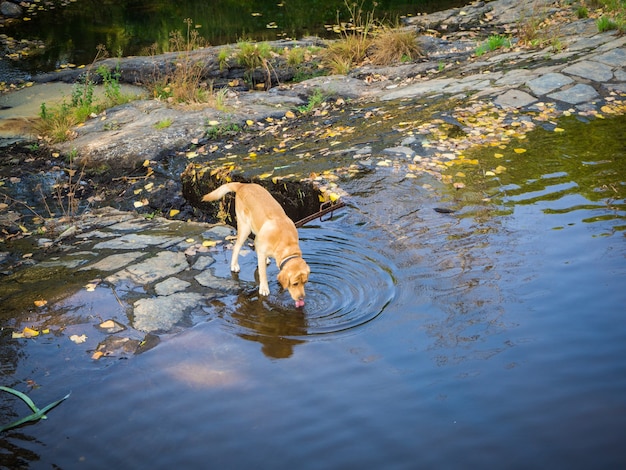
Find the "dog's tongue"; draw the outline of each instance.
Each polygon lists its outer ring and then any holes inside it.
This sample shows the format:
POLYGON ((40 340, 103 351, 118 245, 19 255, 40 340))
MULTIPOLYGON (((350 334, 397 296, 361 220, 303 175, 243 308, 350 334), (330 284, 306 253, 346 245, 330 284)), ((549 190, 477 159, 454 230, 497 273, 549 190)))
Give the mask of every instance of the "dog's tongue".
POLYGON ((304 307, 305 303, 306 302, 302 299, 295 301, 295 307, 298 308, 304 307))

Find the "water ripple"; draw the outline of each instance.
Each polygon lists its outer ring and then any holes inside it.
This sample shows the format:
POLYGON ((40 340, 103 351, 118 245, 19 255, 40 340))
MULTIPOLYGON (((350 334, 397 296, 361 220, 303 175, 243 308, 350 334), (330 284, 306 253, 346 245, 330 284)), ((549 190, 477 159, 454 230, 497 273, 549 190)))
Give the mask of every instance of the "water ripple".
MULTIPOLYGON (((311 268, 311 274, 307 288, 306 305, 303 309, 295 310, 292 301, 287 292, 278 292, 277 282, 271 283, 272 295, 262 299, 250 288, 246 293, 239 296, 234 304, 223 309, 221 316, 230 327, 235 329, 238 335, 257 340, 261 335, 293 339, 332 334, 348 331, 370 322, 380 315, 396 295, 395 281, 389 261, 379 254, 363 240, 356 240, 338 231, 326 228, 301 229, 301 247, 311 268)), ((270 269, 267 274, 274 279, 276 270, 270 269)))

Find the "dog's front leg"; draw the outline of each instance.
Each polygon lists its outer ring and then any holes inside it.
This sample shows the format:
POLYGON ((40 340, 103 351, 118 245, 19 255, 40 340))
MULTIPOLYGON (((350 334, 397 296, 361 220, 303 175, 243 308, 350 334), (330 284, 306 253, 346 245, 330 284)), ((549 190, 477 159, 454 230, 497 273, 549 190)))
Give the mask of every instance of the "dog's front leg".
POLYGON ((268 296, 270 293, 268 281, 267 276, 267 263, 266 265, 267 256, 263 253, 257 253, 258 262, 259 282, 259 294, 263 296, 268 296))

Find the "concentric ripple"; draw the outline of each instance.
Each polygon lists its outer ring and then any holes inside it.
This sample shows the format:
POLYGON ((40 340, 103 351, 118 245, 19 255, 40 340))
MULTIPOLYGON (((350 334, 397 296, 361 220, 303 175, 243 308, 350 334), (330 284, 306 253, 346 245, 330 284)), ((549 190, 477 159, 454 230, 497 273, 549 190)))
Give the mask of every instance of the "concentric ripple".
POLYGON ((239 297, 235 303, 222 311, 222 318, 242 336, 257 340, 261 335, 297 339, 311 336, 332 334, 348 331, 370 322, 380 315, 396 295, 396 288, 391 264, 363 239, 352 239, 339 231, 325 228, 300 230, 300 242, 305 258, 311 269, 311 274, 306 289, 306 306, 301 309, 295 309, 293 301, 287 291, 281 291, 275 279, 276 269, 268 269, 272 294, 267 298, 260 299, 256 293, 250 289, 239 297))

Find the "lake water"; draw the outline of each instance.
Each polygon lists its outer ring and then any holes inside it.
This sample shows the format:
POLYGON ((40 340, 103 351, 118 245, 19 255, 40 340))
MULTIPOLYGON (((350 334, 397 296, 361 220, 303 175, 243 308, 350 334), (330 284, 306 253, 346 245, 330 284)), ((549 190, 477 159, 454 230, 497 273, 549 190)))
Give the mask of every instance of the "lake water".
MULTIPOLYGON (((289 38, 296 39, 309 35, 332 38, 337 36, 326 28, 340 21, 347 22, 351 18, 343 0, 317 0, 313 2, 306 0, 260 0, 253 2, 190 0, 181 3, 162 0, 122 2, 112 0, 94 1, 84 0, 46 2, 42 12, 37 2, 33 12, 26 14, 30 21, 22 21, 2 28, 1 32, 19 41, 24 40, 36 41, 44 47, 33 47, 17 61, 0 62, 0 81, 9 79, 23 72, 33 73, 53 70, 62 66, 88 64, 94 60, 98 45, 104 45, 111 56, 147 55, 152 45, 156 45, 157 52, 171 50, 169 43, 170 33, 177 31, 187 35, 186 19, 193 20, 189 26, 212 45, 231 44, 243 39, 266 41, 289 38)), ((372 0, 357 2, 362 6, 363 16, 373 11, 377 17, 395 23, 402 16, 431 12, 469 3, 465 0, 380 0, 374 8, 372 0)))
MULTIPOLYGON (((250 286, 249 292, 211 303, 200 322, 164 338, 156 348, 128 359, 104 358, 97 362, 64 336, 90 325, 92 316, 111 317, 121 309, 110 290, 101 285, 94 293, 77 292, 57 307, 69 319, 64 335, 13 341, 5 328, 0 345, 2 383, 22 389, 28 379, 41 385, 28 394, 38 405, 47 404, 72 391, 71 397, 49 413, 48 419, 4 433, 0 446, 0 460, 5 468, 300 468, 308 469, 347 468, 623 468, 626 464, 626 321, 626 245, 624 237, 626 226, 626 117, 584 122, 572 118, 559 123, 564 133, 536 129, 518 144, 526 153, 477 151, 483 169, 501 165, 508 169, 496 176, 468 169, 466 187, 460 192, 427 176, 408 178, 402 164, 379 169, 339 183, 349 194, 349 206, 328 222, 310 224, 300 230, 301 246, 313 269, 305 310, 296 313, 272 299, 258 300, 254 287, 254 255, 242 258, 241 282, 250 286), (443 214, 434 209, 445 207, 457 211, 443 214)), ((0 402, 1 424, 27 413, 25 404, 5 394, 0 402)), ((215 275, 228 277, 229 252, 216 257, 215 275)), ((36 313, 22 312, 24 323, 36 313)))

